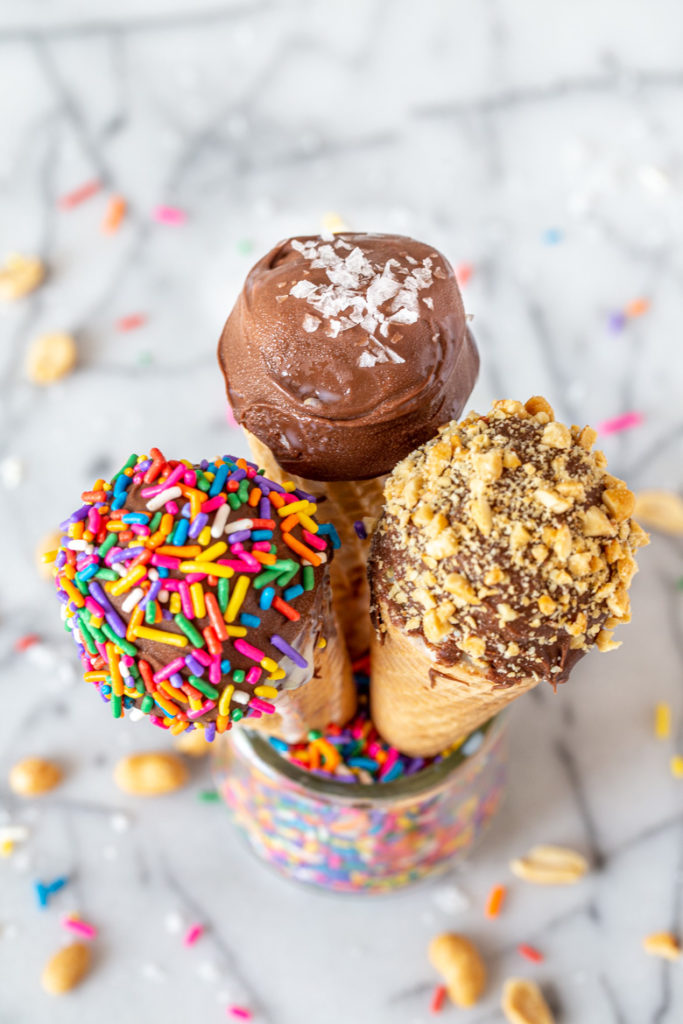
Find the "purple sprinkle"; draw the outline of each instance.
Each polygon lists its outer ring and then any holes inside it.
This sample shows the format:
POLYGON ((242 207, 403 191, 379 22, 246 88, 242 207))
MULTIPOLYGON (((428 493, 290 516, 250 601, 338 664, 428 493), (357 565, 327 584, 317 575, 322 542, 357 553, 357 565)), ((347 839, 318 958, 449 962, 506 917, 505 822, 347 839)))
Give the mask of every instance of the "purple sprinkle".
POLYGON ((259 504, 259 518, 264 519, 270 519, 271 515, 272 508, 270 500, 266 497, 261 497, 259 504))
POLYGON ((114 612, 105 612, 105 618, 108 623, 116 634, 121 637, 125 637, 126 633, 126 626, 115 611, 114 612))
POLYGON ((214 740, 216 732, 216 722, 208 722, 205 728, 204 735, 207 742, 211 743, 214 740))
POLYGON ((288 657, 298 666, 305 669, 308 665, 307 660, 297 651, 293 648, 278 634, 274 634, 270 639, 271 644, 288 657))
POLYGON ((164 608, 163 610, 162 608, 162 617, 165 621, 169 621, 173 619, 173 615, 172 614, 168 609, 164 608))
POLYGON ((367 532, 363 523, 361 520, 359 520, 354 522, 354 529, 358 537, 362 540, 367 539, 367 532))
POLYGON ((608 327, 611 332, 616 333, 620 333, 625 327, 627 320, 626 315, 620 311, 616 311, 611 313, 610 314, 608 320, 608 327))
POLYGON ((237 468, 234 472, 230 474, 227 478, 228 481, 239 482, 246 478, 247 474, 245 470, 241 468, 237 468))
POLYGON ((199 513, 192 522, 189 529, 188 534, 192 539, 196 539, 207 524, 209 519, 208 515, 204 513, 199 513))
POLYGON ((317 504, 320 499, 315 496, 300 489, 296 489, 293 493, 294 493, 298 499, 310 501, 309 502, 317 504))
POLYGON ((240 531, 237 531, 229 535, 228 541, 231 548, 235 543, 240 543, 249 539, 251 535, 251 530, 244 530, 240 531))
POLYGON ((187 655, 184 660, 185 665, 193 675, 202 676, 205 671, 205 667, 195 658, 191 655, 187 655))
POLYGON ((62 568, 67 560, 67 556, 65 550, 59 550, 56 560, 56 564, 57 568, 62 568))
POLYGON ((208 468, 209 464, 208 460, 204 459, 202 459, 200 463, 200 467, 202 471, 204 471, 208 468))
POLYGON ((179 673, 174 673, 170 676, 169 681, 174 687, 178 688, 182 687, 184 681, 182 677, 179 673))
POLYGON ((143 553, 146 549, 141 546, 136 547, 131 547, 124 549, 120 549, 114 557, 112 557, 109 564, 113 564, 119 562, 127 561, 143 553))
POLYGON ((140 609, 144 609, 150 601, 155 601, 161 589, 162 583, 161 579, 157 579, 152 584, 147 594, 140 600, 139 605, 140 609))

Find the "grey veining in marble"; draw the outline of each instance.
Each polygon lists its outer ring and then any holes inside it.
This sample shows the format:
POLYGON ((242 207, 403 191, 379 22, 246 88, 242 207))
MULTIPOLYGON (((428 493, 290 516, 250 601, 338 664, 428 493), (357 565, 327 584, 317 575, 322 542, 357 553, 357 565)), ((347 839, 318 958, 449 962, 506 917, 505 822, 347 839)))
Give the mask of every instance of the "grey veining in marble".
POLYGON ((0 3, 0 250, 41 254, 51 269, 47 284, 30 298, 1 310, 0 329, 0 701, 0 815, 29 826, 29 840, 0 864, 0 1022, 8 1024, 219 1021, 232 1000, 252 1007, 258 1024, 427 1024, 434 976, 425 956, 428 939, 439 929, 465 930, 480 943, 490 967, 489 996, 469 1014, 444 1010, 443 1021, 502 1022, 497 999, 505 976, 527 973, 553 994, 563 1024, 678 1024, 683 1018, 683 968, 645 957, 640 940, 650 931, 683 928, 683 783, 669 774, 669 757, 683 746, 682 544, 660 535, 644 553, 633 591, 634 620, 618 653, 587 658, 560 694, 538 689, 518 704, 513 717, 512 785, 507 806, 473 861, 451 879, 388 898, 335 898, 287 885, 251 860, 219 807, 196 799, 211 781, 200 767, 189 791, 142 806, 114 789, 111 766, 121 754, 164 742, 144 725, 113 723, 83 688, 51 595, 32 567, 35 540, 68 512, 78 493, 132 452, 156 443, 171 455, 197 458, 244 446, 228 423, 214 349, 224 319, 251 261, 282 235, 318 230, 330 210, 355 228, 400 231, 429 240, 474 272, 464 292, 484 361, 472 405, 483 409, 493 397, 545 394, 569 422, 600 422, 630 411, 642 414, 642 425, 603 439, 612 467, 635 487, 681 488, 683 229, 683 9, 676 0, 578 0, 548 4, 540 0, 299 2, 179 0, 5 0, 0 3), (507 862, 537 840, 567 843, 588 853, 597 869, 578 887, 557 891, 512 884, 504 915, 488 923, 482 909, 491 884, 508 879, 507 862), (100 928, 96 969, 82 989, 61 1001, 49 1000, 37 986, 42 962, 64 937, 59 918, 76 909, 100 928), (23 367, 27 345, 39 332, 73 330, 81 349, 78 372, 45 391, 27 383, 23 367), (10 764, 27 753, 60 757, 69 768, 66 785, 34 806, 11 799, 5 782, 10 764), (130 211, 117 235, 105 237, 98 228, 111 192, 126 196, 130 211), (32 880, 64 874, 71 880, 42 913, 33 905, 32 880), (104 192, 69 212, 58 208, 59 197, 91 178, 103 182, 104 192), (656 743, 651 720, 656 701, 671 702, 674 738, 656 743), (610 315, 643 296, 651 309, 619 331, 609 330, 610 315), (152 212, 161 203, 187 211, 183 226, 159 225, 152 212), (206 934, 191 950, 182 947, 182 927, 195 920, 206 924, 206 934), (521 940, 542 948, 546 962, 531 966, 514 951, 521 940), (146 326, 122 334, 115 321, 134 312, 147 315, 146 326), (16 653, 15 639, 33 630, 44 642, 16 653), (469 909, 459 910, 454 884, 468 896, 469 909))

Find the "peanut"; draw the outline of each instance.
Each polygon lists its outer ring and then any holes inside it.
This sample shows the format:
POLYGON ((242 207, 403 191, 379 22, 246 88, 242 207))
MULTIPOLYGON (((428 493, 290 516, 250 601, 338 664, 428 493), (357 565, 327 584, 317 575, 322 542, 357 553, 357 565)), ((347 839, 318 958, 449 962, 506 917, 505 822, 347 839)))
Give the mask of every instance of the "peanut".
POLYGON ((643 949, 647 954, 674 961, 678 960, 681 956, 682 950, 675 936, 670 933, 664 932, 647 935, 643 940, 643 949))
POLYGON ((75 367, 77 360, 77 350, 75 341, 70 335, 62 333, 40 335, 32 343, 26 356, 26 372, 29 379, 32 383, 43 386, 49 385, 69 374, 75 367))
POLYGON ((513 860, 510 864, 511 871, 518 877, 533 883, 551 885, 572 884, 578 882, 587 872, 589 868, 587 860, 580 854, 568 848, 550 845, 539 845, 532 848, 526 857, 513 860))
POLYGON ((7 301, 18 300, 36 289, 43 282, 45 275, 45 267, 37 257, 26 257, 15 253, 6 258, 4 266, 0 267, 0 299, 7 301))
POLYGON ((683 499, 678 495, 672 492, 655 490, 638 492, 635 497, 634 515, 647 527, 652 528, 671 535, 679 536, 683 535, 683 499))
POLYGON ((85 943, 77 941, 62 948, 50 958, 44 968, 41 979, 41 983, 44 990, 51 995, 61 995, 71 990, 81 983, 89 971, 91 963, 91 951, 85 943))
POLYGON ((197 728, 191 732, 186 731, 182 733, 176 738, 175 743, 176 748, 183 754, 187 756, 198 758, 205 756, 211 751, 211 744, 209 744, 202 729, 197 728))
POLYGON ((539 987, 534 983, 525 979, 511 978, 506 981, 503 990, 501 1005, 506 1019, 512 1024, 554 1024, 554 1019, 539 987))
POLYGON ((451 933, 444 933, 433 938, 429 946, 429 958, 432 965, 443 977, 450 998, 455 1005, 462 1008, 471 1007, 477 1003, 485 987, 486 981, 486 970, 478 950, 466 937, 451 933))
POLYGON ((154 796, 169 793, 182 787, 187 782, 187 770, 182 760, 174 754, 159 752, 134 754, 120 760, 115 767, 114 779, 117 786, 122 790, 132 795, 143 796, 154 796))
POLYGON ((38 796, 55 788, 62 781, 62 770, 56 762, 40 758, 25 758, 14 765, 10 771, 9 782, 11 790, 18 795, 26 797, 38 796))

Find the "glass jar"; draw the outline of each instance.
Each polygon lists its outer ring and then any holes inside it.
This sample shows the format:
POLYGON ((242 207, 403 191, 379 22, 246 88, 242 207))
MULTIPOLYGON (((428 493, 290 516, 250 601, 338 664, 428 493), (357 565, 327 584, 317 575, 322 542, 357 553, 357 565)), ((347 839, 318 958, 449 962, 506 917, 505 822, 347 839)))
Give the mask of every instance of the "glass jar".
POLYGON ((469 854, 500 806, 506 779, 506 715, 502 713, 471 736, 458 750, 418 772, 383 784, 341 783, 312 774, 285 760, 263 736, 238 728, 223 736, 214 754, 218 789, 256 855, 288 877, 329 890, 344 892, 380 892, 393 890, 456 864, 469 854))

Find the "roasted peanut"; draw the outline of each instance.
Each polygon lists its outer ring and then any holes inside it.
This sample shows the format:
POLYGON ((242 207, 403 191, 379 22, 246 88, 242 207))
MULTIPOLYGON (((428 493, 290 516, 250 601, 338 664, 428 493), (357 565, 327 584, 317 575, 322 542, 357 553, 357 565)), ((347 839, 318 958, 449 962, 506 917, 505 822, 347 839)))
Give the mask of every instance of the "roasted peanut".
POLYGON ((478 950, 466 937, 451 933, 444 933, 433 938, 429 946, 429 958, 432 965, 443 977, 450 998, 457 1007, 466 1008, 475 1005, 483 992, 486 982, 486 970, 478 950))
POLYGON ((504 986, 501 1005, 506 1018, 511 1024, 554 1024, 554 1019, 539 987, 534 983, 525 979, 511 978, 506 981, 504 986))
POLYGON ((187 782, 187 770, 182 760, 174 754, 162 752, 152 752, 132 755, 122 759, 116 765, 114 779, 118 787, 131 795, 144 796, 154 796, 166 794, 182 787, 187 782))
POLYGON ((587 872, 589 868, 587 860, 580 854, 568 848, 550 845, 539 845, 532 848, 525 857, 513 860, 510 864, 511 871, 518 877, 533 883, 551 885, 572 884, 579 881, 587 872))
POLYGON ((51 995, 61 995, 71 990, 81 983, 89 971, 91 963, 91 951, 87 944, 76 941, 62 948, 49 959, 42 973, 41 982, 43 989, 51 995))
POLYGON ((38 796, 55 788, 62 781, 62 771, 59 765, 53 761, 40 758, 25 758, 14 765, 10 772, 9 781, 10 787, 16 794, 26 797, 38 796))

